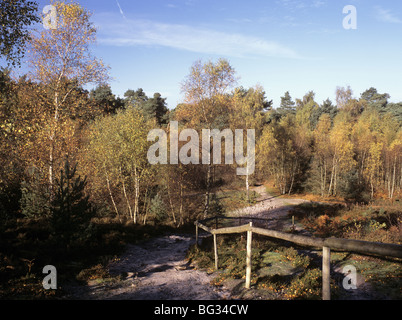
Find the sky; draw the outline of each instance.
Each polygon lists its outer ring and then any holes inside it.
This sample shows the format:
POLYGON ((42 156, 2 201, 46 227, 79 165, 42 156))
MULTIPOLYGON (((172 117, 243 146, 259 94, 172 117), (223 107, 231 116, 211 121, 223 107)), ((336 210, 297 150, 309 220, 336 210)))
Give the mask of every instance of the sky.
MULTIPOLYGON (((110 84, 114 95, 122 97, 127 90, 141 88, 150 96, 157 92, 167 99, 168 108, 173 109, 185 99, 180 87, 195 60, 216 61, 220 58, 226 58, 235 70, 239 79, 236 85, 248 88, 259 84, 265 89, 267 100, 273 100, 275 108, 279 106, 281 97, 288 90, 293 99, 301 98, 309 91, 315 91, 317 103, 321 103, 328 98, 334 102, 336 86, 350 86, 356 98, 369 87, 376 87, 380 93, 389 93, 391 102, 402 102, 402 1, 370 0, 211 0, 76 0, 93 13, 92 21, 97 28, 97 44, 92 47, 93 54, 109 65, 113 79, 110 84), (344 7, 350 5, 356 8, 356 29, 344 29, 344 20, 350 25, 351 11, 343 12, 344 7)), ((38 0, 40 10, 51 1, 38 0)))

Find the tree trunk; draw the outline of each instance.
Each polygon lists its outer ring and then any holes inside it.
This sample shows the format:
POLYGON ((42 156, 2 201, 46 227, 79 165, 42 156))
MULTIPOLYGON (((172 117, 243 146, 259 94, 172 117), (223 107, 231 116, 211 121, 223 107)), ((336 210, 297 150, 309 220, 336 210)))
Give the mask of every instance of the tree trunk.
POLYGON ((51 142, 49 158, 49 187, 50 201, 52 202, 54 198, 53 181, 53 171, 54 161, 53 157, 54 149, 54 145, 53 138, 51 138, 51 142))
POLYGON ((248 164, 247 162, 246 173, 246 188, 247 198, 247 202, 250 203, 249 188, 249 173, 248 164))
POLYGON ((120 166, 120 172, 122 184, 123 192, 123 194, 125 198, 129 212, 130 218, 134 217, 133 216, 132 209, 128 198, 127 195, 125 186, 124 177, 122 174, 122 171, 120 166))
POLYGON ((206 219, 208 215, 209 211, 210 193, 211 177, 211 164, 209 164, 207 168, 206 187, 205 199, 204 206, 204 219, 206 219))
POLYGON ((374 197, 374 192, 373 177, 373 173, 370 178, 371 194, 371 198, 373 201, 374 197))
POLYGON ((175 214, 174 207, 172 202, 172 198, 170 190, 169 177, 168 178, 167 185, 167 189, 168 193, 169 201, 171 209, 173 221, 175 225, 177 224, 175 214))
POLYGON ((338 195, 337 194, 337 189, 338 173, 337 175, 338 171, 338 164, 336 164, 335 167, 334 182, 334 189, 333 187, 334 192, 334 196, 338 195))
POLYGON ((296 162, 294 167, 292 171, 290 187, 289 188, 288 194, 290 195, 292 191, 294 183, 295 177, 295 175, 297 171, 298 166, 298 162, 296 158, 295 162, 296 162))
POLYGON ((392 199, 394 194, 395 189, 396 175, 396 168, 397 158, 395 155, 395 159, 393 169, 392 183, 390 195, 390 199, 392 199))
POLYGON ((147 224, 146 223, 147 218, 149 209, 149 204, 148 193, 149 189, 147 186, 145 193, 145 198, 143 208, 144 216, 143 221, 143 225, 147 224))
POLYGON ((121 220, 120 215, 115 202, 112 194, 110 186, 110 182, 107 171, 105 164, 104 167, 106 178, 107 186, 109 194, 110 197, 115 211, 117 215, 120 222, 121 222, 121 220))
POLYGON ((328 191, 328 196, 330 196, 335 193, 333 192, 331 192, 331 191, 333 187, 335 174, 336 174, 336 163, 335 156, 337 155, 334 155, 332 167, 332 169, 330 183, 328 191))
POLYGON ((59 117, 59 106, 58 93, 56 89, 54 100, 54 105, 55 109, 54 120, 52 131, 49 138, 50 142, 49 163, 49 187, 50 201, 52 202, 54 198, 54 187, 53 189, 54 183, 54 152, 55 148, 56 130, 57 124, 59 117))
POLYGON ((140 192, 139 179, 138 174, 136 166, 134 169, 135 177, 135 202, 134 211, 133 220, 136 225, 137 222, 137 216, 139 213, 139 196, 140 192))
POLYGON ((325 158, 322 163, 321 170, 321 196, 323 197, 325 196, 326 184, 327 170, 325 158))
POLYGON ((179 210, 180 222, 179 226, 184 224, 183 209, 183 187, 182 178, 180 181, 180 206, 179 210))

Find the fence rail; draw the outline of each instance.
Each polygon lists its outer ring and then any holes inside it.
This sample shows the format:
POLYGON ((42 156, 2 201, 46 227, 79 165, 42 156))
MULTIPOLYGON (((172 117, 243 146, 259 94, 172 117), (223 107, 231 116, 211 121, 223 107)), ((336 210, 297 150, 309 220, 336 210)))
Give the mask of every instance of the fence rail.
POLYGON ((348 239, 334 238, 321 238, 304 236, 252 226, 254 224, 263 225, 273 219, 268 219, 249 217, 229 217, 217 216, 210 218, 195 222, 196 230, 196 243, 198 246, 199 228, 200 228, 213 235, 214 243, 215 269, 218 269, 218 258, 217 235, 241 233, 247 233, 247 250, 246 273, 246 282, 245 287, 250 289, 251 279, 251 258, 252 234, 254 233, 272 238, 280 239, 301 245, 319 248, 323 249, 322 272, 322 280, 323 285, 322 296, 323 300, 330 300, 330 249, 353 252, 361 254, 377 255, 387 257, 402 258, 402 245, 348 239), (249 221, 249 224, 231 227, 219 227, 220 220, 230 220, 249 221), (205 226, 209 221, 214 221, 215 228, 205 226))

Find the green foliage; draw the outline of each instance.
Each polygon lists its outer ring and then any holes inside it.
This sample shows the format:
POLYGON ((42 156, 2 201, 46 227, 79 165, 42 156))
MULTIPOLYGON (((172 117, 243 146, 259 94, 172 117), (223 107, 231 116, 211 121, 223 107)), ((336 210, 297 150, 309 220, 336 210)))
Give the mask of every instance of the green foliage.
POLYGON ((98 107, 106 114, 114 114, 119 109, 123 108, 124 102, 120 98, 116 98, 111 89, 110 85, 98 85, 95 89, 91 90, 90 95, 90 99, 92 99, 96 105, 98 107))
MULTIPOLYGON (((321 295, 321 270, 316 265, 312 258, 298 251, 292 247, 283 247, 264 238, 253 237, 252 252, 252 274, 251 283, 256 289, 261 290, 266 293, 275 293, 275 298, 290 299, 320 299, 321 295)), ((218 286, 227 280, 238 279, 244 279, 246 270, 246 243, 245 239, 239 239, 239 235, 234 236, 219 236, 218 240, 219 268, 221 271, 211 283, 218 286)), ((198 267, 205 269, 212 273, 214 266, 214 261, 213 246, 211 238, 204 239, 199 247, 192 247, 188 253, 187 258, 196 262, 198 267)))
POLYGON ((402 127, 402 102, 398 102, 400 103, 388 103, 386 108, 385 109, 386 112, 391 114, 398 122, 400 127, 402 127))
POLYGON ((130 107, 125 110, 119 110, 115 115, 98 118, 90 127, 89 139, 83 157, 85 170, 91 172, 90 181, 90 189, 92 194, 102 198, 108 198, 118 216, 121 210, 136 223, 140 215, 147 213, 139 211, 144 208, 140 205, 140 201, 145 201, 146 189, 152 185, 156 167, 149 164, 147 157, 147 153, 150 143, 146 139, 151 126, 136 107, 130 107))
POLYGON ((166 105, 166 98, 161 97, 160 93, 154 93, 153 98, 149 98, 141 87, 135 91, 133 90, 127 90, 124 95, 124 102, 125 108, 134 107, 141 111, 143 115, 146 120, 155 120, 159 126, 166 124, 168 120, 168 109, 166 105))
POLYGON ((125 92, 124 95, 124 100, 125 108, 138 106, 144 103, 148 100, 148 98, 146 94, 141 87, 135 91, 130 89, 125 92))
POLYGON ((311 123, 312 129, 315 129, 321 116, 324 114, 328 114, 332 122, 333 122, 334 119, 338 112, 338 110, 335 105, 333 105, 331 101, 327 99, 317 108, 313 109, 309 118, 311 123))
POLYGON ((220 215, 224 214, 225 210, 225 209, 221 202, 219 197, 215 194, 213 194, 211 195, 210 206, 210 211, 213 212, 214 215, 220 215))
POLYGON ((309 257, 299 253, 299 252, 292 247, 288 247, 290 248, 283 248, 279 250, 280 253, 286 260, 291 261, 292 265, 297 268, 301 268, 305 269, 309 267, 311 260, 309 257))
POLYGON ((366 101, 367 103, 367 107, 370 108, 376 109, 377 111, 382 112, 384 111, 388 103, 388 98, 389 100, 390 96, 388 93, 382 94, 378 93, 377 89, 372 87, 371 88, 367 90, 361 94, 361 99, 366 101))
POLYGON ((286 290, 285 296, 290 299, 321 299, 321 288, 322 284, 321 279, 322 279, 321 270, 316 268, 317 269, 312 269, 308 270, 301 275, 294 279, 286 290))
POLYGON ((21 197, 20 202, 21 212, 25 217, 30 219, 41 218, 46 218, 50 217, 51 213, 51 207, 49 201, 50 197, 47 184, 41 183, 37 176, 33 176, 28 182, 24 180, 21 184, 21 197))
POLYGON ((153 97, 153 98, 148 99, 144 104, 141 104, 141 108, 143 112, 145 117, 147 120, 152 119, 156 119, 158 125, 160 126, 167 123, 168 117, 168 109, 166 105, 166 98, 162 98, 160 94, 159 93, 155 93, 153 97))
POLYGON ((288 113, 296 114, 296 108, 295 103, 292 99, 289 93, 289 91, 288 90, 282 98, 281 96, 281 102, 280 106, 277 110, 278 113, 282 116, 286 115, 288 113))
POLYGON ((67 161, 66 161, 64 170, 61 170, 60 177, 55 180, 55 184, 56 188, 51 210, 52 214, 51 223, 54 237, 56 238, 58 243, 68 246, 78 240, 84 240, 90 236, 90 219, 94 216, 94 212, 88 198, 84 192, 86 184, 86 180, 76 176, 76 165, 72 169, 67 161))
POLYGON ((164 221, 167 217, 167 208, 160 194, 158 193, 152 198, 150 202, 150 206, 149 210, 150 212, 155 218, 158 222, 160 222, 164 221))

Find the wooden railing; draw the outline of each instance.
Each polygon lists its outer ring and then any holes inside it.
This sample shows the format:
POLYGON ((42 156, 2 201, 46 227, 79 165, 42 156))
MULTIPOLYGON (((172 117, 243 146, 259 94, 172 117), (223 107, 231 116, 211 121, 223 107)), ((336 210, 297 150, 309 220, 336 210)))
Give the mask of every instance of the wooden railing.
POLYGON ((295 234, 272 230, 254 226, 254 224, 261 225, 268 225, 272 219, 268 219, 248 217, 227 217, 217 216, 210 218, 195 222, 196 230, 196 243, 198 246, 199 228, 200 228, 213 235, 214 245, 215 269, 218 270, 218 258, 217 235, 241 233, 247 233, 246 282, 245 287, 249 290, 251 282, 251 259, 252 237, 253 233, 269 237, 288 241, 299 245, 322 248, 323 252, 322 265, 322 300, 330 300, 330 253, 331 249, 342 251, 353 252, 361 254, 376 255, 386 257, 402 258, 402 245, 348 239, 332 238, 321 238, 297 235, 295 234), (225 226, 219 227, 220 220, 238 220, 238 224, 243 221, 250 222, 246 224, 230 227, 225 226), (206 226, 207 223, 212 221, 215 228, 206 226))

